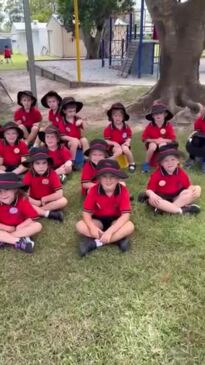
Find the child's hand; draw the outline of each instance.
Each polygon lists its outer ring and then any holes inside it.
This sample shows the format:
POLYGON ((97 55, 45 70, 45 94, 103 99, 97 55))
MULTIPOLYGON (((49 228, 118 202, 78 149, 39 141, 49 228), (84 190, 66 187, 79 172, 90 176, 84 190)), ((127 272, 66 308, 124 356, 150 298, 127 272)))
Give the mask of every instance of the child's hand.
POLYGON ((156 207, 156 205, 157 207, 160 201, 160 197, 156 194, 153 192, 149 192, 149 202, 151 205, 156 207))
POLYGON ((92 237, 99 239, 100 239, 103 233, 103 231, 98 227, 93 224, 90 228, 90 232, 92 237))
POLYGON ((100 239, 102 243, 106 244, 110 243, 112 236, 112 234, 111 229, 110 231, 109 229, 105 231, 102 235, 100 239))
POLYGON ((42 206, 43 206, 47 204, 47 197, 46 196, 41 198, 41 202, 42 206))
POLYGON ((125 146, 130 147, 130 142, 128 141, 126 141, 122 144, 125 146))
POLYGON ((78 119, 76 122, 76 126, 79 127, 83 124, 83 120, 82 119, 78 119))

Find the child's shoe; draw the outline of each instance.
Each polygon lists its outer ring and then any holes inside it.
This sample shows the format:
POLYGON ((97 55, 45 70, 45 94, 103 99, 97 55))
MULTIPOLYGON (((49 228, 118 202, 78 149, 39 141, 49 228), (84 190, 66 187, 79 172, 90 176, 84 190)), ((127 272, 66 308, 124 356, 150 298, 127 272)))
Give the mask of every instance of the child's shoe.
POLYGON ((182 208, 182 213, 185 214, 199 214, 201 210, 199 206, 196 204, 190 204, 192 205, 187 205, 182 208))
POLYGON ((146 193, 144 192, 142 192, 138 194, 138 199, 137 197, 138 202, 143 203, 147 202, 149 198, 148 197, 146 193))
POLYGON ((149 163, 148 162, 144 162, 142 166, 142 173, 146 173, 150 172, 151 169, 149 163))
POLYGON ((188 169, 192 168, 195 162, 194 160, 189 158, 189 159, 186 160, 184 166, 184 167, 188 169))
POLYGON ((6 246, 7 245, 3 242, 0 242, 0 249, 4 249, 6 246))
POLYGON ((128 165, 130 166, 128 168, 130 173, 134 173, 136 170, 136 163, 132 163, 128 165))
POLYGON ((82 257, 84 256, 89 252, 97 248, 97 246, 94 238, 86 237, 86 238, 83 243, 82 241, 80 244, 80 256, 82 257))
POLYGON ((30 241, 26 239, 28 238, 24 237, 21 237, 23 238, 20 238, 18 242, 15 244, 15 248, 26 252, 27 253, 33 253, 34 246, 34 242, 30 240, 30 241))
POLYGON ((129 241, 128 237, 126 237, 122 239, 117 242, 117 244, 121 251, 124 252, 128 251, 129 247, 129 241))
POLYGON ((56 220, 62 222, 63 222, 64 218, 64 215, 62 211, 54 210, 56 211, 50 211, 48 217, 48 219, 51 219, 56 220))

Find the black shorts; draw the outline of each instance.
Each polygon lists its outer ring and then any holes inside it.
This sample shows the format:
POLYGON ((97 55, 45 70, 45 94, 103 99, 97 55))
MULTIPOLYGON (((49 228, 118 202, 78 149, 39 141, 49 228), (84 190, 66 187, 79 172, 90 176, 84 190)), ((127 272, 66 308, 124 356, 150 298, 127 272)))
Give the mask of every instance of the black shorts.
MULTIPOLYGON (((146 141, 145 146, 148 151, 149 145, 151 143, 155 143, 153 142, 147 142, 146 141)), ((159 147, 157 144, 157 147, 155 151, 156 153, 159 149, 159 147)))
POLYGON ((168 201, 172 203, 179 195, 183 190, 186 190, 183 188, 181 189, 176 193, 174 194, 156 194, 159 196, 163 199, 168 201))
POLYGON ((18 165, 14 165, 6 166, 6 170, 4 171, 8 172, 11 172, 17 168, 20 164, 18 165))
POLYGON ((97 220, 101 222, 103 227, 103 231, 105 231, 111 226, 113 222, 119 218, 120 217, 112 217, 114 216, 106 217, 98 217, 94 215, 93 214, 92 218, 97 220))

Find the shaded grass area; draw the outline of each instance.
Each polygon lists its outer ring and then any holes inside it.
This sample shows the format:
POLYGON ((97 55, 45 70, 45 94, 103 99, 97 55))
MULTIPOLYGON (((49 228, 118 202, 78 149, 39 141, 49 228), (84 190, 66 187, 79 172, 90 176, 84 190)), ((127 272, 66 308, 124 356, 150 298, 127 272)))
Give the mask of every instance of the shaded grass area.
MULTIPOLYGON (((23 70, 27 68, 26 64, 27 60, 27 56, 26 55, 18 54, 13 54, 12 57, 12 61, 14 62, 7 64, 3 59, 3 63, 0 63, 0 71, 4 71, 19 70, 23 70)), ((40 56, 35 58, 37 59, 35 60, 49 60, 54 59, 54 58, 54 57, 48 56, 40 56)), ((3 57, 1 54, 0 57, 1 61, 3 58, 3 57)), ((58 59, 57 58, 56 56, 55 59, 58 59)))
MULTIPOLYGON (((0 251, 1 278, 0 315, 0 364, 9 365, 35 365, 39 364, 54 365, 100 364, 105 365, 169 365, 201 365, 205 363, 204 336, 204 266, 205 252, 204 237, 205 201, 201 198, 202 213, 197 217, 154 216, 146 206, 134 202, 132 217, 136 227, 131 243, 131 250, 123 255, 115 246, 101 248, 82 260, 78 255, 78 247, 79 239, 75 232, 75 224, 80 215, 81 205, 79 181, 79 174, 75 173, 65 186, 65 191, 69 201, 64 225, 43 220, 44 230, 36 240, 36 249, 33 257, 10 250, 0 251)), ((144 189, 147 176, 141 175, 138 168, 137 174, 131 175, 127 183, 133 196, 144 189)), ((138 165, 143 161, 144 150, 137 133, 133 140, 133 148, 138 165)), ((204 177, 196 170, 191 172, 192 181, 205 187, 204 177)), ((101 130, 95 130, 89 133, 90 139, 101 135, 101 130)), ((186 135, 179 135, 180 143, 184 144, 186 135)))

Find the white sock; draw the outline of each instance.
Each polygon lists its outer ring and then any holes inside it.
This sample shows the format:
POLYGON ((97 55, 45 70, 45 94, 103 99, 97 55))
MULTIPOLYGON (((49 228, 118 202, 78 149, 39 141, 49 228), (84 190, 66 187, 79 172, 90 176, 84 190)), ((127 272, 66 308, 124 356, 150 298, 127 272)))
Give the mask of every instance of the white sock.
POLYGON ((99 239, 95 239, 96 247, 100 247, 104 245, 103 244, 99 239))
POLYGON ((49 210, 45 211, 45 215, 44 213, 45 218, 48 218, 50 211, 49 210))
POLYGON ((183 212, 181 208, 179 208, 179 214, 182 214, 183 212))

